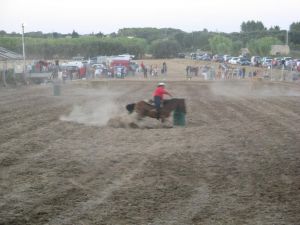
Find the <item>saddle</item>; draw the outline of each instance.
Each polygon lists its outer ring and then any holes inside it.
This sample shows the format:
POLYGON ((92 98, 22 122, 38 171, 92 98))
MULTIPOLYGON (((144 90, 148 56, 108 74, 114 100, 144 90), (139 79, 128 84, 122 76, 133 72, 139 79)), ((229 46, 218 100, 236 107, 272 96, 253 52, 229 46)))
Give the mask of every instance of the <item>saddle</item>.
MULTIPOLYGON (((146 103, 150 105, 155 107, 155 104, 153 99, 147 99, 149 100, 144 100, 146 103)), ((164 101, 161 101, 161 107, 163 107, 164 103, 164 101)))
POLYGON ((147 99, 149 100, 143 100, 148 104, 154 106, 154 100, 152 99, 147 99))

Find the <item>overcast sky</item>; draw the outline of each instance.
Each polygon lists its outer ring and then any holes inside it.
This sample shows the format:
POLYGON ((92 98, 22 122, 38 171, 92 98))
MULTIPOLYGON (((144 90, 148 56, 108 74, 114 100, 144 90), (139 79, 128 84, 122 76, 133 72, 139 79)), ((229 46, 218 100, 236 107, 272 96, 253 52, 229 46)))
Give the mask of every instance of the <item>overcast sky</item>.
POLYGON ((173 28, 180 29, 187 32, 200 31, 205 28, 210 31, 227 32, 239 32, 241 23, 251 20, 260 21, 268 28, 278 25, 282 29, 288 29, 293 22, 300 22, 300 0, 286 0, 282 1, 268 0, 161 0, 84 0, 80 1, 76 0, 1 0, 0 29, 10 33, 13 32, 21 33, 21 24, 25 22, 25 32, 36 31, 41 31, 45 33, 51 32, 70 33, 74 30, 80 34, 96 33, 101 32, 105 34, 116 32, 122 28, 140 27, 173 28))

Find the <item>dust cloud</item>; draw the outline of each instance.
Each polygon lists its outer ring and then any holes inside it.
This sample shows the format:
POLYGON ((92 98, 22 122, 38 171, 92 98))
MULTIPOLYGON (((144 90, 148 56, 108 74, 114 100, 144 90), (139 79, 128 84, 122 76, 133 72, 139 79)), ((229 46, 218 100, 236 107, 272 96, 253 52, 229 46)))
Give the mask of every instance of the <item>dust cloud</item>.
POLYGON ((115 102, 111 102, 105 101, 107 102, 90 102, 83 105, 74 105, 72 110, 70 114, 67 116, 61 116, 60 120, 65 121, 71 121, 83 124, 90 125, 105 126, 108 121, 111 117, 118 114, 119 108, 113 103, 115 102))
MULTIPOLYGON (((75 101, 69 114, 60 116, 60 120, 65 121, 78 123, 83 124, 89 126, 98 126, 102 127, 106 126, 114 128, 134 128, 147 129, 164 128, 168 128, 172 127, 172 122, 166 120, 163 126, 160 121, 151 118, 147 118, 139 119, 136 113, 129 114, 125 108, 124 103, 117 100, 124 94, 125 89, 120 88, 117 90, 112 90, 108 87, 101 87, 101 89, 85 89, 77 88, 75 94, 72 94, 72 99, 78 98, 80 102, 80 98, 84 98, 86 100, 80 103, 75 101)), ((67 101, 69 99, 64 99, 67 101)))
POLYGON ((59 120, 79 123, 87 125, 100 126, 105 126, 111 118, 125 114, 125 109, 123 109, 121 105, 117 103, 116 99, 123 94, 122 92, 112 91, 105 87, 99 90, 84 90, 76 89, 76 96, 84 97, 88 96, 88 100, 83 103, 74 103, 73 107, 71 111, 68 115, 62 115, 59 120))

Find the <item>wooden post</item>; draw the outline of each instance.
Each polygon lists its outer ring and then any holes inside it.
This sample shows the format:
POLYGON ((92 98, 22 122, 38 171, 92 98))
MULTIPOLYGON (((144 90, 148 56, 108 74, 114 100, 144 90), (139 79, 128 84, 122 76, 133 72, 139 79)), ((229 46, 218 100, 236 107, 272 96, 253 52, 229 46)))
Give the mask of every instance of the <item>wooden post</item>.
POLYGON ((5 62, 3 64, 3 68, 2 77, 3 83, 5 87, 7 86, 6 79, 7 64, 7 60, 5 60, 5 62))

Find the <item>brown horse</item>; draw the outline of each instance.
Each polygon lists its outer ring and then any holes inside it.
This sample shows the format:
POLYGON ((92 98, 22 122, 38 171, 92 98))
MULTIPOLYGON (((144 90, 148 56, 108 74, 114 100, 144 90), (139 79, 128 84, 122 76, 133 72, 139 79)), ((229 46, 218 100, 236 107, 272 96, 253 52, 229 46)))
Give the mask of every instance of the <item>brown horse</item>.
MULTIPOLYGON (((127 104, 126 108, 130 114, 131 113, 135 111, 138 115, 139 119, 146 117, 157 118, 157 111, 155 107, 155 106, 148 102, 144 101, 140 101, 136 103, 127 104)), ((169 117, 172 111, 177 110, 181 112, 186 113, 185 99, 176 98, 165 100, 164 99, 160 112, 160 118, 163 123, 165 119, 169 117)))

